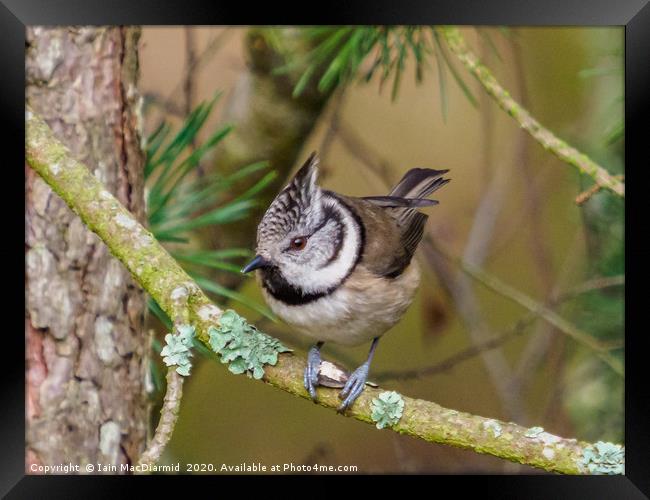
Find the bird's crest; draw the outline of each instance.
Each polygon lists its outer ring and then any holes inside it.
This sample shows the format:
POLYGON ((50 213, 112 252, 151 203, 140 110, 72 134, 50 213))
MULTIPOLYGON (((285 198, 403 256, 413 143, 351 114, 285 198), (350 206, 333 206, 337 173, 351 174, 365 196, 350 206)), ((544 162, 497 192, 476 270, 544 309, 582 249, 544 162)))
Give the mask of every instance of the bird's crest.
POLYGON ((323 216, 323 210, 320 202, 322 194, 321 188, 317 185, 319 158, 317 153, 313 152, 307 160, 284 189, 279 193, 270 205, 259 225, 258 232, 258 241, 272 239, 277 236, 282 236, 293 229, 300 226, 309 227, 317 225, 323 216))

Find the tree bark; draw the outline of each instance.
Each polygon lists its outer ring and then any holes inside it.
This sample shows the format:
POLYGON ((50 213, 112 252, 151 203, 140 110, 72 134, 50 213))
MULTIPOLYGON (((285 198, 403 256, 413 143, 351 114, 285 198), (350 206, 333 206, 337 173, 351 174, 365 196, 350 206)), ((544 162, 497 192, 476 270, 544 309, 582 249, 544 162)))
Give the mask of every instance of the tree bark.
MULTIPOLYGON (((80 472, 86 472, 85 464, 119 465, 135 462, 145 446, 149 413, 145 381, 149 363, 149 345, 143 331, 145 304, 143 291, 101 242, 31 168, 26 168, 26 449, 26 473, 39 472, 33 465, 80 464, 80 472)), ((144 222, 143 157, 141 149, 137 90, 139 29, 114 27, 32 27, 27 29, 26 76, 26 95, 29 105, 42 116, 75 157, 85 162, 105 185, 140 221, 144 222)))

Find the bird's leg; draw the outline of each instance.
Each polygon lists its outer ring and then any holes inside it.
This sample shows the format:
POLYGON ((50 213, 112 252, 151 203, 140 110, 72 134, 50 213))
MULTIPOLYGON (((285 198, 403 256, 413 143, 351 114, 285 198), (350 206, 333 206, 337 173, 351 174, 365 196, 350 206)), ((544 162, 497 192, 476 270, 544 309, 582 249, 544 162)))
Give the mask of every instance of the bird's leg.
POLYGON ((307 366, 304 372, 304 385, 314 402, 317 398, 316 389, 318 385, 318 377, 320 365, 321 363, 320 350, 324 343, 321 341, 310 348, 308 354, 307 366))
POLYGON ((378 343, 379 337, 374 338, 366 361, 351 374, 345 385, 339 394, 339 398, 345 398, 343 402, 336 411, 343 412, 357 399, 364 389, 368 377, 370 364, 373 358, 376 347, 378 343))

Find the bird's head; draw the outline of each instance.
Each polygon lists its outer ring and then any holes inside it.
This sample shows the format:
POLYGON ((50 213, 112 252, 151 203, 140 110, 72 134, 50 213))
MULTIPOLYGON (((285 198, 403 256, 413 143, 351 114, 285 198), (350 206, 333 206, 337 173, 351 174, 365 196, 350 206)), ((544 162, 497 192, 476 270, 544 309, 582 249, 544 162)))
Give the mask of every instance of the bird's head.
POLYGON ((264 284, 272 289, 274 285, 292 287, 303 294, 320 293, 338 284, 352 267, 357 256, 360 239, 358 225, 351 213, 330 193, 321 189, 317 184, 319 158, 313 153, 289 183, 271 203, 258 226, 256 256, 241 272, 245 273, 259 268, 264 284))

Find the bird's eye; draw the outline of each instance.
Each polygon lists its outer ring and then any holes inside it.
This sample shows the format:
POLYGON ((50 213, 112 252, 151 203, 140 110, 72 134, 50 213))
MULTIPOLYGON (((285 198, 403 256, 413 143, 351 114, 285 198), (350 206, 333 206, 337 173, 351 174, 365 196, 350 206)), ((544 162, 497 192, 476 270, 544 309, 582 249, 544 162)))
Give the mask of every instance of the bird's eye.
POLYGON ((292 239, 290 243, 290 248, 293 250, 302 250, 305 248, 307 241, 307 237, 297 237, 293 239, 292 239))

